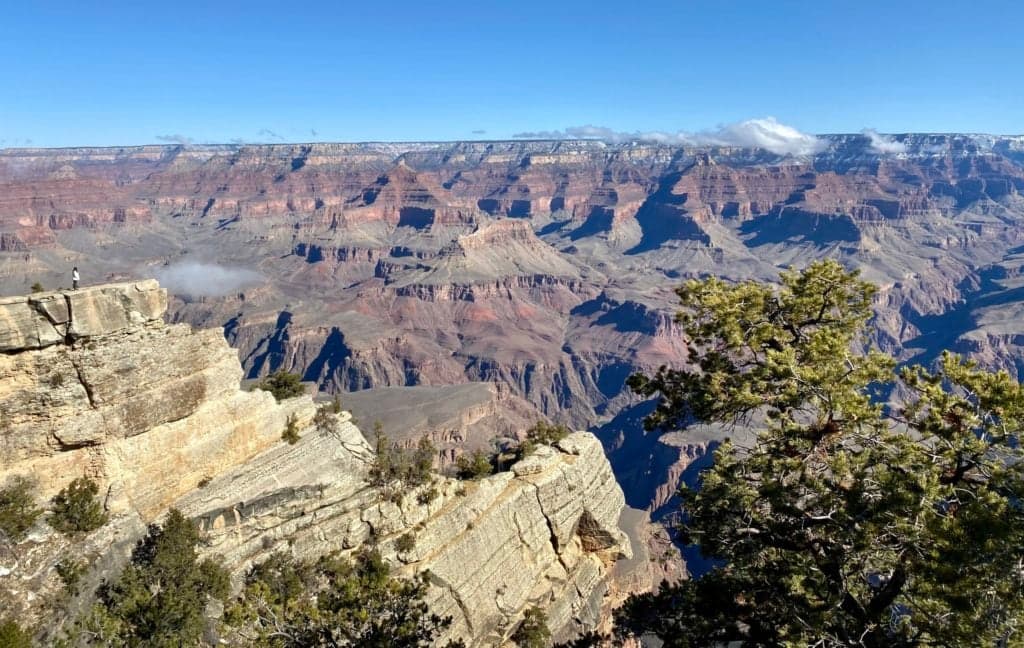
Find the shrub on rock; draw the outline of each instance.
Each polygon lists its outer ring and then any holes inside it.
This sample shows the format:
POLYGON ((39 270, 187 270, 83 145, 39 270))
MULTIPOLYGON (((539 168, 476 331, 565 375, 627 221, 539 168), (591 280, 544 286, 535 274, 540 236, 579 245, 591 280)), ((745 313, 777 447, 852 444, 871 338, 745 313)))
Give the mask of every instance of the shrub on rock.
POLYGON ((97 497, 99 491, 97 483, 86 477, 80 477, 73 481, 53 498, 53 512, 48 521, 53 528, 67 535, 87 533, 104 525, 108 518, 101 503, 97 497))
POLYGON ((494 473, 494 467, 488 454, 482 450, 479 449, 468 455, 464 454, 459 456, 456 460, 456 467, 457 471, 456 476, 460 479, 465 479, 476 480, 490 475, 494 473))
POLYGON ((272 393, 277 401, 280 401, 295 397, 300 396, 306 393, 305 387, 301 384, 301 377, 297 374, 281 370, 266 377, 255 385, 257 388, 272 393))
POLYGON ((206 623, 204 613, 210 600, 224 600, 230 589, 228 572, 212 560, 199 561, 195 548, 200 538, 195 523, 173 508, 162 525, 151 525, 147 536, 138 543, 128 564, 117 579, 102 586, 97 593, 99 602, 84 622, 85 636, 93 646, 143 646, 162 648, 198 645, 206 623))
POLYGON ((0 531, 14 542, 21 541, 43 511, 34 505, 33 493, 35 489, 35 483, 27 477, 18 476, 10 480, 0 491, 0 531))
POLYGON ((4 648, 32 648, 31 636, 28 631, 24 630, 18 623, 12 620, 7 620, 0 623, 0 645, 4 648))
POLYGON ((546 648, 550 645, 551 633, 547 626, 547 615, 541 608, 534 606, 525 611, 524 618, 511 637, 512 641, 520 648, 546 648))

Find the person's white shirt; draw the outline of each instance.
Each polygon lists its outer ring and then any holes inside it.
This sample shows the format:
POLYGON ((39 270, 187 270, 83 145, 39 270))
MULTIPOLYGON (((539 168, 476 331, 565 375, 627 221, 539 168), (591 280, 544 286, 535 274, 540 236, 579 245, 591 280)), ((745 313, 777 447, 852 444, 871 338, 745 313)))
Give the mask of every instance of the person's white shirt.
POLYGON ((72 280, 75 281, 79 281, 80 277, 79 278, 79 273, 77 270, 73 270, 72 275, 72 280))

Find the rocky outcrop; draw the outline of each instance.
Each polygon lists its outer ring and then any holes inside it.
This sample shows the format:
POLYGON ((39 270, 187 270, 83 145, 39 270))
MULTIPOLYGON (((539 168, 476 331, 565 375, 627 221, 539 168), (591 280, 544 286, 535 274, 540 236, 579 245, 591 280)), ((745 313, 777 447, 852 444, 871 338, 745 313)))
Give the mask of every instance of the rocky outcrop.
POLYGON ((72 291, 41 293, 25 296, 0 298, 0 353, 42 348, 63 342, 118 332, 132 325, 161 318, 167 307, 167 294, 152 280, 127 284, 117 284, 72 291))
MULTIPOLYGON (((625 500, 597 439, 588 433, 574 433, 553 448, 544 446, 503 473, 470 484, 441 476, 395 503, 365 479, 374 454, 347 412, 332 416, 329 424, 312 425, 315 407, 308 395, 278 403, 268 392, 239 390, 243 368, 219 329, 195 331, 188 325, 163 323, 166 295, 153 281, 88 287, 82 290, 4 299, 0 331, 6 344, 0 356, 0 482, 16 474, 35 479, 40 501, 85 474, 100 483, 111 521, 85 538, 70 542, 39 522, 21 545, 0 548, 0 602, 28 619, 44 617, 46 603, 60 587, 54 566, 66 554, 85 556, 92 562, 79 595, 68 604, 69 611, 82 610, 100 580, 113 576, 144 529, 172 505, 198 520, 206 533, 202 552, 219 557, 238 579, 250 565, 281 549, 309 559, 333 551, 351 552, 373 541, 402 575, 430 570, 430 604, 441 614, 454 617, 448 634, 473 646, 497 646, 512 632, 528 606, 547 608, 551 628, 563 639, 595 626, 604 606, 609 570, 618 558, 631 555, 630 544, 617 524, 625 500), (280 435, 291 420, 300 432, 298 444, 285 444, 280 435), (416 539, 412 549, 395 542, 408 534, 416 539)), ((46 640, 52 639, 63 619, 47 621, 46 640)))
POLYGON ((200 481, 243 462, 279 440, 286 418, 293 414, 308 421, 314 410, 311 402, 278 406, 267 392, 239 392, 241 370, 236 355, 217 330, 195 332, 187 325, 164 325, 166 294, 154 281, 91 287, 80 290, 5 299, 1 305, 0 338, 5 340, 0 360, 0 447, 0 478, 23 473, 38 478, 41 495, 51 495, 76 477, 86 473, 111 491, 111 506, 116 510, 131 509, 150 519, 200 481))
POLYGON ((537 605, 547 609, 551 628, 563 639, 595 625, 605 605, 609 568, 618 558, 632 556, 628 540, 616 524, 625 502, 598 441, 588 433, 574 433, 553 448, 543 447, 507 471, 473 483, 438 477, 434 484, 406 494, 399 503, 382 499, 379 492, 367 486, 364 478, 373 456, 369 447, 346 413, 331 432, 311 431, 294 447, 277 447, 249 463, 218 477, 176 504, 201 521, 207 532, 206 551, 222 556, 235 573, 285 547, 301 557, 356 549, 372 540, 403 575, 428 570, 431 578, 430 605, 453 622, 448 634, 473 646, 497 646, 512 632, 526 607, 537 605), (412 549, 397 550, 396 541, 407 534, 415 540, 412 549), (434 489, 433 500, 420 496, 434 489))

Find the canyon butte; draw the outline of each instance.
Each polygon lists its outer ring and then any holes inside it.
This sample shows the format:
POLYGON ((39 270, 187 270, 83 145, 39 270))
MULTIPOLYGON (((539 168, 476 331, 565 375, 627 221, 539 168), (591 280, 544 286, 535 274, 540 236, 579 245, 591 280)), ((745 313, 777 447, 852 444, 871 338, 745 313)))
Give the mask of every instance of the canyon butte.
MULTIPOLYGON (((563 475, 584 456, 598 475, 608 463, 618 485, 579 485, 597 500, 612 502, 620 485, 628 506, 617 520, 633 542, 618 535, 613 504, 585 505, 542 539, 553 556, 572 544, 573 559, 526 572, 513 605, 478 593, 482 603, 466 604, 466 593, 510 577, 507 570, 468 583, 436 583, 440 605, 457 617, 456 632, 486 646, 503 639, 529 601, 560 599, 567 608, 548 611, 558 633, 594 626, 603 594, 641 589, 683 573, 664 532, 648 520, 665 520, 678 482, 691 479, 724 431, 699 426, 666 434, 644 433, 641 419, 651 409, 623 386, 629 374, 687 362, 687 344, 673 318, 677 306, 674 288, 689 277, 774 280, 780 268, 833 257, 879 285, 872 341, 902 361, 928 363, 947 348, 1020 376, 1024 366, 1024 137, 910 133, 884 139, 863 135, 820 135, 818 153, 798 157, 757 149, 582 141, 152 146, 109 148, 0 150, 0 294, 16 296, 0 302, 0 392, 6 421, 21 415, 14 434, 4 431, 5 471, 85 466, 112 488, 110 503, 143 526, 173 502, 202 521, 238 570, 257 555, 261 535, 352 547, 383 516, 386 534, 424 523, 464 511, 455 526, 508 502, 541 509, 530 524, 558 518, 535 501, 533 467, 487 482, 492 504, 460 504, 453 493, 433 510, 385 512, 351 503, 362 492, 356 467, 341 485, 325 480, 321 460, 364 465, 368 448, 346 413, 335 436, 307 434, 296 449, 279 446, 280 425, 293 412, 308 425, 312 402, 274 404, 238 387, 277 370, 293 371, 324 394, 339 394, 364 429, 378 418, 391 437, 409 445, 425 435, 435 442, 441 469, 461 453, 515 437, 541 416, 589 431, 537 459, 563 475), (73 265, 96 294, 114 294, 108 324, 72 323, 77 292, 29 294, 32 283, 51 289, 69 285, 73 265), (313 484, 328 485, 323 531, 294 520, 313 484), (4 396, 27 381, 41 390, 51 368, 68 376, 54 396, 4 396), (117 375, 152 365, 168 373, 161 385, 119 385, 117 375), (133 443, 148 446, 153 457, 129 468, 111 458, 133 443), (262 501, 268 515, 229 513, 233 501, 262 501), (293 482, 272 486, 265 477, 283 466, 296 473, 293 482), (225 442, 243 417, 254 417, 243 442, 225 442), (127 334, 142 345, 133 353, 116 339, 127 334), (610 564, 636 551, 629 570, 610 564), (181 478, 173 485, 156 478, 169 469, 181 478), (197 448, 183 455, 159 450, 176 446, 197 448)), ((487 561, 482 544, 436 552, 487 561)), ((394 554, 407 568, 429 558, 394 554)), ((529 533, 503 541, 533 547, 529 533)), ((432 541, 439 547, 455 541, 443 532, 432 541)))

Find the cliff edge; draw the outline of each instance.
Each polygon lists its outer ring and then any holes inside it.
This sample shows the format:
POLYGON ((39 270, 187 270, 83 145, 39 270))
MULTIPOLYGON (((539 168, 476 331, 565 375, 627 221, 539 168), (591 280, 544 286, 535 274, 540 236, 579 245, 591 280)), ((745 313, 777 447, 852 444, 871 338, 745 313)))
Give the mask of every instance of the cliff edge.
POLYGON ((77 476, 87 475, 108 488, 108 506, 114 513, 132 509, 149 521, 202 481, 237 466, 276 443, 289 415, 296 415, 306 425, 316 411, 310 399, 299 399, 279 405, 268 392, 239 390, 242 371, 235 351, 228 346, 219 329, 193 331, 189 325, 166 325, 162 319, 167 303, 166 292, 154 281, 94 286, 79 290, 0 299, 0 479, 23 473, 38 480, 40 496, 49 497, 77 476))
POLYGON ((544 608, 556 638, 567 638, 598 623, 611 564, 632 552, 617 522, 625 500, 596 437, 576 432, 553 447, 542 447, 504 472, 472 483, 441 477, 395 502, 370 485, 366 477, 375 455, 347 412, 332 416, 329 425, 313 425, 316 406, 307 395, 277 403, 267 391, 241 391, 242 366, 220 331, 164 324, 167 296, 155 281, 143 281, 0 299, 0 481, 21 474, 36 480, 41 504, 75 478, 86 474, 100 484, 112 521, 83 539, 67 540, 39 521, 23 543, 0 548, 0 602, 29 619, 46 619, 52 633, 71 615, 88 605, 96 585, 116 572, 145 528, 173 505, 200 522, 204 532, 203 554, 217 555, 238 581, 247 568, 279 550, 307 558, 374 544, 401 575, 429 570, 432 585, 428 600, 437 612, 454 617, 447 636, 462 638, 471 646, 501 645, 531 605, 544 608), (54 567, 67 554, 86 556, 91 564, 79 593, 60 612, 47 608, 61 586, 54 567), (297 423, 301 439, 293 446, 280 441, 289 418, 297 423))

